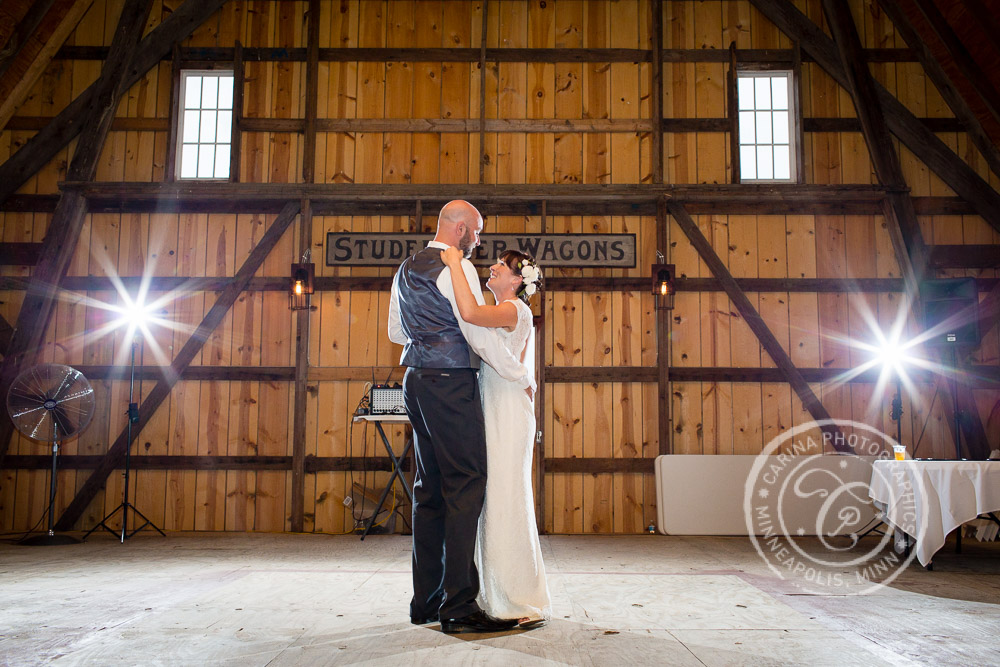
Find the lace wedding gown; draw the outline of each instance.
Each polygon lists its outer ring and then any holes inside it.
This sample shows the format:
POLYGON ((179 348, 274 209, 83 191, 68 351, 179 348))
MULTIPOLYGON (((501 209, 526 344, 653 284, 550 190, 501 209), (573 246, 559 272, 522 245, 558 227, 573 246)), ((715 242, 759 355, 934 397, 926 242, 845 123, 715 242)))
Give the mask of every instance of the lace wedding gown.
MULTIPOLYGON (((476 562, 480 576, 480 591, 477 601, 484 610, 497 618, 551 618, 550 602, 536 524, 531 478, 532 457, 535 434, 534 408, 523 389, 502 378, 488 365, 482 364, 480 375, 487 448, 487 482, 484 507, 479 523, 476 553, 476 562)), ((531 309, 519 299, 511 299, 518 311, 518 322, 513 332, 496 329, 505 346, 518 359, 528 342, 525 365, 533 369, 533 326, 531 309)))

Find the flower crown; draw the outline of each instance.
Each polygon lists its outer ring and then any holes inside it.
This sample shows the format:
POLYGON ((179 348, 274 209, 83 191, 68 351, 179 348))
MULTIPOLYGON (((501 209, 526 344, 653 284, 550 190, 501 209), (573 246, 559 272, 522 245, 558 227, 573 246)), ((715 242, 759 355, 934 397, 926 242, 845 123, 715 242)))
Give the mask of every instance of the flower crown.
POLYGON ((528 259, 523 259, 517 263, 523 282, 521 290, 528 296, 535 294, 538 288, 538 284, 541 278, 541 273, 537 266, 528 259))

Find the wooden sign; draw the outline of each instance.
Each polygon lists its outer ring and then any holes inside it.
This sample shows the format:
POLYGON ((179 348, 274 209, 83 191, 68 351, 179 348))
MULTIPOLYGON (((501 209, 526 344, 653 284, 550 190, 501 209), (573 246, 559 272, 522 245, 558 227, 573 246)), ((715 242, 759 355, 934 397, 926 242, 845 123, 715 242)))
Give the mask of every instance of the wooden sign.
MULTIPOLYGON (((498 256, 508 249, 518 250, 533 257, 543 267, 634 268, 636 261, 636 243, 634 234, 489 234, 481 236, 481 243, 470 258, 475 264, 484 266, 494 263, 498 256)), ((326 266, 398 266, 403 260, 424 247, 433 237, 428 234, 327 232, 326 266)))

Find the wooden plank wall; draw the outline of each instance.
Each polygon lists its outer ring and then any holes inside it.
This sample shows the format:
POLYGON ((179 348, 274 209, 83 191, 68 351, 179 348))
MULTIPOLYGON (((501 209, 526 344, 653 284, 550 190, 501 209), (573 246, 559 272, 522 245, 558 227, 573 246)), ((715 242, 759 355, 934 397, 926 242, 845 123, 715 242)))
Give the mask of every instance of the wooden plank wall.
MULTIPOLYGON (((650 117, 650 63, 520 63, 388 62, 323 62, 319 66, 318 119, 358 118, 479 119, 482 85, 487 119, 637 119, 650 117)), ((465 133, 321 132, 317 134, 315 173, 317 183, 454 184, 478 183, 482 153, 485 183, 651 183, 654 159, 650 133, 516 132, 465 133)), ((881 216, 798 215, 700 215, 694 219, 736 278, 893 278, 899 272, 881 216)), ((401 351, 385 335, 388 292, 330 290, 313 296, 306 454, 320 457, 379 456, 383 450, 372 430, 350 420, 366 386, 350 370, 394 367, 401 351)), ((261 237, 272 215, 182 214, 96 214, 89 216, 70 272, 75 275, 231 276, 261 237)), ((142 432, 134 452, 164 455, 291 455, 292 384, 273 381, 182 381, 142 432)), ((154 522, 168 530, 280 531, 289 529, 291 472, 276 470, 140 470, 136 503, 154 522)), ((549 382, 541 428, 548 458, 652 459, 659 451, 655 382, 549 382)), ((573 292, 546 292, 533 308, 545 318, 544 357, 552 367, 656 366, 654 301, 645 291, 573 292)), ((680 454, 754 454, 784 430, 810 420, 787 383, 683 382, 671 385, 673 452, 680 454)), ((490 48, 651 48, 649 3, 644 0, 489 1, 485 45, 490 48)), ((870 339, 866 317, 886 328, 895 319, 900 293, 766 293, 747 294, 798 367, 848 369, 864 360, 844 339, 870 339)), ((480 48, 484 3, 460 0, 320 2, 320 47, 480 48)), ((634 533, 656 521, 654 476, 635 472, 548 472, 544 482, 544 530, 561 533, 634 533)), ((683 292, 672 315, 669 364, 680 367, 774 367, 724 292, 683 292)), ((548 269, 550 277, 645 277, 658 249, 688 278, 711 275, 674 222, 666 231, 668 247, 656 248, 655 218, 643 216, 488 216, 485 232, 636 233, 639 259, 635 269, 548 269)), ((291 366, 294 362, 294 323, 282 292, 245 292, 194 363, 223 366, 291 366)), ((745 1, 663 2, 664 49, 790 49, 793 44, 745 1)), ((305 48, 308 2, 232 1, 182 46, 305 48)), ((129 341, 93 333, 110 316, 93 302, 116 302, 115 293, 72 294, 59 306, 45 360, 86 365, 128 364, 129 341)), ((365 495, 382 488, 388 473, 357 470, 306 474, 305 530, 328 533, 351 532, 365 495)), ((726 64, 670 61, 664 64, 664 115, 668 118, 723 118, 726 113, 726 64)), ((305 62, 246 62, 244 112, 249 119, 292 119, 305 117, 305 62)), ((804 136, 806 184, 870 184, 875 177, 860 132, 811 132, 804 136)), ((720 132, 667 132, 662 156, 666 183, 730 183, 727 134, 720 132)), ((112 131, 100 159, 99 181, 164 181, 166 131, 112 131)), ((242 182, 301 182, 303 134, 244 131, 239 175, 242 182)), ((406 216, 315 216, 310 234, 318 275, 390 276, 389 269, 347 269, 323 265, 326 231, 430 231, 437 211, 415 215, 406 216)), ((53 116, 100 74, 99 61, 56 59, 17 115, 53 116)), ((215 301, 214 292, 186 292, 164 305, 163 317, 178 323, 138 349, 140 364, 165 365, 215 301)), ((29 529, 45 506, 47 472, 5 469, 0 480, 0 529, 29 529)), ((923 457, 950 453, 951 436, 932 386, 906 396, 903 439, 923 457)), ((102 454, 124 425, 127 381, 94 380, 98 409, 93 425, 63 453, 102 454)), ((917 63, 874 63, 873 75, 920 117, 951 116, 917 63)), ((873 385, 814 385, 831 415, 891 430, 887 397, 873 397, 873 385)), ((166 60, 131 89, 117 112, 123 118, 170 118, 171 63, 166 60)), ((851 98, 812 62, 802 68, 803 114, 807 117, 854 117, 851 98)), ((998 244, 998 235, 976 215, 920 217, 927 243, 998 244)), ((905 47, 874 0, 850 0, 866 48, 905 47)), ((97 0, 69 42, 74 45, 107 45, 123 0, 97 0)), ((3 212, 3 242, 42 241, 49 215, 3 212)), ((901 146, 902 168, 915 196, 954 194, 901 146)), ((87 529, 121 500, 122 478, 116 472, 77 524, 87 529)), ((72 152, 72 145, 22 188, 23 193, 55 193, 72 152)), ((285 276, 298 244, 289 231, 257 275, 285 276)), ((998 392, 978 390, 975 397, 994 447, 1000 435, 998 392)), ((998 184, 963 132, 940 135, 983 175, 998 184)), ((61 471, 58 507, 64 507, 90 471, 61 471)), ((15 152, 33 132, 0 131, 0 160, 15 152)), ((995 330, 979 351, 976 363, 997 365, 1000 339, 995 330)), ((3 292, 0 314, 13 323, 20 306, 20 292, 3 292)), ((796 4, 816 21, 823 22, 820 0, 798 0, 796 4)), ((12 454, 42 454, 45 449, 18 437, 12 454)), ((148 25, 152 27, 177 3, 156 1, 148 25)), ((0 267, 3 275, 30 275, 30 267, 0 267)), ((995 277, 994 271, 952 271, 941 274, 995 277)), ((406 434, 394 427, 389 436, 399 452, 406 434)))

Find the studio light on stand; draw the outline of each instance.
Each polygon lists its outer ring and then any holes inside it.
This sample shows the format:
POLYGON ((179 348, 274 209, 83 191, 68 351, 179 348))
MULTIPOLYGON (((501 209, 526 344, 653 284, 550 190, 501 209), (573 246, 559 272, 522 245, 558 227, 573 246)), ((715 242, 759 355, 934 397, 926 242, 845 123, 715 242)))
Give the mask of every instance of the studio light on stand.
POLYGON ((652 282, 652 292, 655 298, 655 307, 659 310, 673 310, 675 293, 676 289, 674 280, 675 276, 674 265, 670 264, 653 264, 651 268, 652 282))
POLYGON ((895 392, 891 403, 890 416, 896 423, 896 444, 902 447, 902 437, 901 420, 903 412, 902 407, 902 384, 903 364, 907 358, 898 340, 884 339, 879 352, 879 357, 884 373, 891 373, 894 379, 895 387, 895 392))
POLYGON ((141 297, 134 301, 127 298, 127 307, 118 310, 121 314, 118 323, 127 325, 125 340, 130 343, 130 365, 129 398, 127 413, 127 435, 124 470, 124 486, 123 501, 107 515, 84 536, 84 540, 98 528, 103 528, 123 542, 148 526, 165 536, 164 532, 137 509, 129 500, 130 488, 130 454, 132 443, 133 424, 139 422, 139 406, 135 399, 135 370, 136 350, 139 344, 140 334, 145 335, 148 331, 147 323, 152 317, 152 309, 144 305, 141 297), (117 531, 111 528, 107 523, 120 509, 122 513, 121 530, 117 531), (143 520, 142 524, 131 531, 127 530, 129 510, 139 518, 143 520))

